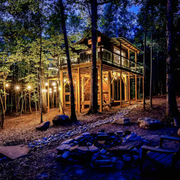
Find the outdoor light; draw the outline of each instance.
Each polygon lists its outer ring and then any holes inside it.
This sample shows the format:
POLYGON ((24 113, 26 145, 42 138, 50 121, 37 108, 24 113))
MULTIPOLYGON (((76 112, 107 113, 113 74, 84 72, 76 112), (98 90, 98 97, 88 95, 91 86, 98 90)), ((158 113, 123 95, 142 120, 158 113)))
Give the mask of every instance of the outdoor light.
POLYGON ((28 88, 29 91, 31 88, 30 84, 27 88, 28 88))
POLYGON ((61 87, 59 87, 59 90, 61 90, 61 87))
POLYGON ((54 89, 54 92, 56 92, 56 89, 54 89))
POLYGON ((55 85, 54 89, 58 88, 56 87, 55 85))
POLYGON ((57 84, 54 82, 51 84, 54 86, 57 84))
POLYGON ((19 86, 15 86, 15 89, 18 90, 21 88, 19 86))
POLYGON ((49 88, 50 92, 52 89, 53 88, 49 88))
POLYGON ((49 91, 50 95, 52 92, 53 91, 49 91))
POLYGON ((45 86, 48 86, 48 83, 46 81, 45 86))
POLYGON ((65 82, 66 82, 65 78, 64 81, 65 82))
POLYGON ((7 87, 9 87, 9 84, 4 85, 7 87))

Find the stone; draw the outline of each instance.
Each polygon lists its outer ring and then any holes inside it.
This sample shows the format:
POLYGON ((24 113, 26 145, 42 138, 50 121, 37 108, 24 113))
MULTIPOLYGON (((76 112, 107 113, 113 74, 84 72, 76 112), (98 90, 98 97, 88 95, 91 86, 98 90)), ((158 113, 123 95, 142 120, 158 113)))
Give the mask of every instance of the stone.
POLYGON ((60 144, 69 144, 73 142, 73 139, 69 139, 65 141, 60 144))
POLYGON ((67 151, 72 147, 70 145, 66 144, 61 144, 61 145, 57 147, 58 153, 65 152, 63 151, 67 151))
POLYGON ((43 123, 40 125, 36 127, 36 130, 44 131, 48 129, 50 125, 50 121, 46 121, 48 122, 43 123))
POLYGON ((148 117, 144 117, 146 118, 139 118, 138 121, 138 126, 143 129, 154 129, 162 127, 162 123, 158 120, 152 119, 148 117))
POLYGON ((125 117, 122 118, 118 119, 117 119, 112 122, 113 123, 115 124, 126 125, 130 124, 130 119, 125 117))
POLYGON ((111 159, 101 159, 99 160, 95 160, 95 164, 98 165, 104 165, 111 164, 111 159))
POLYGON ((77 150, 77 149, 79 145, 76 145, 74 146, 69 149, 69 151, 73 151, 77 150))
POLYGON ((77 141, 83 138, 83 136, 77 136, 73 139, 76 141, 77 141))
POLYGON ((81 153, 85 153, 90 151, 89 150, 88 147, 84 146, 80 146, 76 149, 81 153))
POLYGON ((125 154, 121 157, 123 157, 123 161, 128 162, 132 161, 130 160, 132 159, 130 154, 125 154))
POLYGON ((86 132, 82 134, 83 138, 85 135, 85 137, 90 136, 90 133, 88 132, 86 132))
POLYGON ((63 153, 61 157, 65 159, 66 159, 70 156, 70 152, 68 151, 67 151, 63 153))
POLYGON ((100 150, 95 146, 89 146, 88 149, 89 147, 89 151, 95 153, 93 152, 98 152, 100 150))
POLYGON ((70 123, 70 121, 69 116, 65 115, 56 115, 53 119, 52 121, 54 126, 63 125, 70 123))
POLYGON ((120 160, 117 160, 115 164, 115 168, 119 170, 121 170, 123 168, 124 164, 124 162, 120 160))
POLYGON ((177 134, 180 138, 180 127, 177 132, 177 134))

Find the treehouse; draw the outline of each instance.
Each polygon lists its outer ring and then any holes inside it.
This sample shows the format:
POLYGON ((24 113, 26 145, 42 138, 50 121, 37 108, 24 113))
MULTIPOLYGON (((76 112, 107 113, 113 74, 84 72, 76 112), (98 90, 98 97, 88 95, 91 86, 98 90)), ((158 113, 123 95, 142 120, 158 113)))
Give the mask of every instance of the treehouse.
MULTIPOLYGON (((127 40, 121 37, 117 38, 111 38, 97 31, 97 62, 98 84, 98 103, 100 112, 103 111, 103 107, 104 103, 111 103, 122 106, 123 103, 127 103, 131 104, 131 101, 136 101, 142 97, 143 91, 143 67, 139 64, 137 60, 137 56, 141 50, 136 47, 127 40)), ((75 59, 71 62, 72 74, 74 86, 75 100, 76 109, 78 113, 79 113, 90 105, 91 67, 91 52, 92 41, 89 33, 78 42, 78 44, 83 44, 87 45, 88 49, 79 51, 79 58, 75 59)), ((68 77, 67 64, 65 61, 61 61, 60 68, 60 92, 61 102, 64 108, 70 106, 70 90, 68 77)), ((56 80, 59 76, 52 76, 48 77, 48 81, 56 80)), ((48 92, 48 110, 50 106, 49 103, 49 89, 48 92)))

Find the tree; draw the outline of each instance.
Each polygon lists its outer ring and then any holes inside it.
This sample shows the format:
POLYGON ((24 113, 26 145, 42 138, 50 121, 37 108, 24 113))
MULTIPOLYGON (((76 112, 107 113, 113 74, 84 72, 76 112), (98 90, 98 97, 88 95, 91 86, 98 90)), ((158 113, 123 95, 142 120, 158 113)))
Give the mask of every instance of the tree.
POLYGON ((78 121, 77 120, 76 114, 75 111, 75 106, 74 99, 75 101, 74 95, 74 91, 72 78, 71 65, 69 52, 69 48, 67 36, 65 21, 64 12, 64 7, 62 1, 63 0, 59 0, 60 8, 61 12, 61 16, 62 28, 64 35, 65 46, 66 50, 67 62, 68 67, 68 71, 70 86, 71 103, 71 120, 74 122, 78 121))
POLYGON ((177 106, 175 88, 175 79, 174 74, 175 69, 174 64, 174 53, 175 51, 174 46, 173 27, 173 15, 172 0, 167 0, 167 19, 166 23, 167 39, 167 50, 166 69, 166 80, 167 94, 166 98, 167 98, 166 110, 167 116, 169 116, 175 119, 175 120, 178 124, 180 123, 180 119, 179 112, 177 106))

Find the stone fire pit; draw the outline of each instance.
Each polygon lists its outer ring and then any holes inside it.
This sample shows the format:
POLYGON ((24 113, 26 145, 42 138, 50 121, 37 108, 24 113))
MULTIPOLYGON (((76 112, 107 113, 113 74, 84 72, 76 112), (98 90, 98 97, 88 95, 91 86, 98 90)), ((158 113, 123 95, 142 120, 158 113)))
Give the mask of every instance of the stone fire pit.
POLYGON ((61 143, 57 148, 58 153, 57 160, 65 162, 81 163, 82 164, 90 165, 93 167, 99 167, 99 168, 119 166, 123 167, 124 164, 134 164, 138 163, 139 159, 139 150, 142 145, 148 142, 136 134, 132 132, 128 131, 123 132, 123 131, 105 133, 103 130, 96 133, 84 133, 80 136, 75 137, 74 139, 70 139, 61 143))

